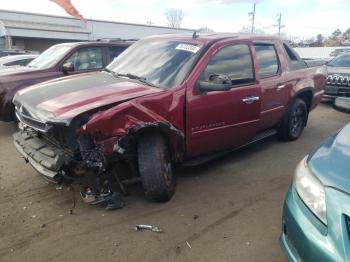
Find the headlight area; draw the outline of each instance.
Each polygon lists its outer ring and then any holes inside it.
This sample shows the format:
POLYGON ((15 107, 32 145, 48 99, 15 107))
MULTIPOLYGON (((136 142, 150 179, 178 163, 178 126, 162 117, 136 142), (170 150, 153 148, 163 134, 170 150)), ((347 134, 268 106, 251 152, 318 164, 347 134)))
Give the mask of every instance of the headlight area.
POLYGON ((307 156, 299 164, 295 170, 294 181, 294 185, 298 194, 306 206, 310 209, 312 213, 326 225, 327 225, 326 205, 325 196, 325 190, 324 186, 321 182, 312 172, 309 168, 307 164, 307 156))

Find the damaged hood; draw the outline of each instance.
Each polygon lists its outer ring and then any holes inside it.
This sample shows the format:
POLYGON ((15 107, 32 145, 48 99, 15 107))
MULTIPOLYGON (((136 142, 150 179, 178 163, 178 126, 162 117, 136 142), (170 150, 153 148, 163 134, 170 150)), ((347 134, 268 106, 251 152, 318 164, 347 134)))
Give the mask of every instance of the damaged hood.
POLYGON ((18 92, 14 99, 14 103, 17 108, 21 108, 21 112, 25 112, 35 119, 46 122, 59 122, 67 124, 75 117, 85 112, 102 107, 117 104, 135 98, 156 93, 163 92, 163 90, 148 86, 140 83, 136 81, 123 78, 117 78, 111 74, 106 72, 95 72, 72 76, 46 82, 36 85, 18 92))

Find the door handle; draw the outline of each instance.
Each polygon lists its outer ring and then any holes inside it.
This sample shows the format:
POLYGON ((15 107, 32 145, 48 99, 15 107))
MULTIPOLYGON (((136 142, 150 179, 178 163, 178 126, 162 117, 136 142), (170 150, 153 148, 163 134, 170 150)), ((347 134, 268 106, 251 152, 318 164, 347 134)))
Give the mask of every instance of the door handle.
POLYGON ((255 102, 255 101, 259 101, 260 99, 260 97, 256 96, 248 96, 244 98, 243 97, 242 101, 247 104, 251 104, 255 102))
POLYGON ((277 88, 276 86, 277 91, 281 90, 287 86, 284 84, 279 84, 281 85, 277 85, 277 88))

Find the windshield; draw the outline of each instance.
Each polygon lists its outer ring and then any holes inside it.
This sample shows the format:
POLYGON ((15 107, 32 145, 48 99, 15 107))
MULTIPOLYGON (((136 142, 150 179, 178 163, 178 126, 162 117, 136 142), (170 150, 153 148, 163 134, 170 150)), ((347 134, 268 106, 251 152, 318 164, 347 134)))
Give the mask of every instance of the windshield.
POLYGON ((140 77, 153 85, 164 88, 171 88, 182 83, 189 72, 202 46, 197 44, 187 43, 176 41, 172 41, 165 39, 146 39, 137 42, 126 50, 111 63, 107 66, 107 70, 110 70, 117 74, 124 75, 124 76, 128 74, 140 77))
POLYGON ((332 60, 328 63, 329 66, 340 67, 350 67, 350 54, 345 54, 338 56, 332 60))
POLYGON ((51 47, 45 51, 39 56, 27 65, 30 67, 41 69, 47 69, 53 66, 71 49, 71 45, 65 45, 59 44, 61 45, 56 45, 51 47))

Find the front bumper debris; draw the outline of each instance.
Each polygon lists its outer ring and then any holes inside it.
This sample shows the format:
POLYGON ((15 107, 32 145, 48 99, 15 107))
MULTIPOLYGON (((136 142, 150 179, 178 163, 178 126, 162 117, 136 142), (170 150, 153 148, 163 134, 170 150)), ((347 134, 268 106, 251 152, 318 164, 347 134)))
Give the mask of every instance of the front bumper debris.
POLYGON ((62 169, 65 164, 69 161, 68 156, 58 149, 51 146, 35 136, 35 135, 29 132, 23 131, 13 134, 15 147, 25 160, 30 163, 37 172, 42 175, 47 179, 52 182, 58 183, 62 182, 64 174, 62 169))
POLYGON ((118 192, 113 192, 109 189, 108 191, 103 193, 99 193, 94 190, 90 188, 86 188, 85 190, 80 192, 80 194, 84 202, 93 205, 106 205, 106 210, 110 210, 119 209, 123 207, 124 207, 124 202, 122 197, 120 193, 118 192))

